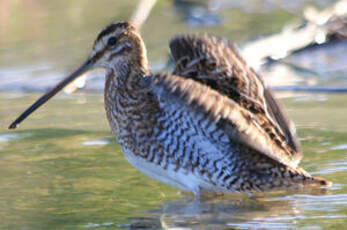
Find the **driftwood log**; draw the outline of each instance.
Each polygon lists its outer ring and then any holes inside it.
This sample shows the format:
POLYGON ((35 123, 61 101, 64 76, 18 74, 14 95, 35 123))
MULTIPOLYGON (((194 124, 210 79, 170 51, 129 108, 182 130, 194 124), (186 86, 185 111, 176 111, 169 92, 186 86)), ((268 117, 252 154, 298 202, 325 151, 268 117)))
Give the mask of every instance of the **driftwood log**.
POLYGON ((241 51, 247 61, 256 69, 257 69, 268 60, 279 60, 293 53, 306 48, 314 44, 322 44, 336 39, 347 40, 347 0, 341 0, 331 7, 320 12, 318 12, 312 8, 308 8, 304 10, 304 22, 299 25, 286 26, 280 33, 254 41, 245 44, 241 51))

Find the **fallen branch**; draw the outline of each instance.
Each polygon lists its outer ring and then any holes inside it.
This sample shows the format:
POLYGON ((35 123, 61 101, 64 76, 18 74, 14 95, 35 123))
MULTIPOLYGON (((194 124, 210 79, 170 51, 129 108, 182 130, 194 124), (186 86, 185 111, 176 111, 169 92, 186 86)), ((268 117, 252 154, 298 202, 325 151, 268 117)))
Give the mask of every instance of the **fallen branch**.
POLYGON ((242 52, 244 56, 251 66, 258 70, 261 65, 265 63, 267 59, 278 60, 286 57, 294 52, 305 48, 313 44, 323 44, 333 38, 342 39, 347 39, 347 0, 341 0, 331 7, 320 12, 318 12, 312 8, 307 8, 304 12, 305 21, 303 24, 285 28, 280 34, 276 34, 265 38, 250 42, 243 47, 242 52))

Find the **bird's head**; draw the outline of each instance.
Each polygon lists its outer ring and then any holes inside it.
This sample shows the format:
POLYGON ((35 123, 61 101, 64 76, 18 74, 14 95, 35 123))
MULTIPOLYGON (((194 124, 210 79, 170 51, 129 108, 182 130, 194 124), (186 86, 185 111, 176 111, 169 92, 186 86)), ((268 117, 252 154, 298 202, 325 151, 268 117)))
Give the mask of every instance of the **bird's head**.
POLYGON ((119 63, 125 62, 131 62, 132 65, 136 65, 147 68, 146 50, 142 40, 139 34, 133 25, 127 22, 116 22, 118 23, 113 23, 104 28, 99 34, 95 42, 89 58, 92 63, 93 67, 116 68, 119 63))
POLYGON ((92 51, 86 61, 74 72, 59 82, 58 84, 48 91, 16 119, 9 127, 10 129, 14 129, 18 124, 62 89, 71 82, 93 68, 104 68, 108 71, 113 70, 117 71, 117 68, 121 68, 124 63, 137 71, 148 72, 148 67, 146 55, 146 50, 142 40, 139 34, 133 25, 127 22, 116 22, 118 23, 113 23, 104 28, 99 34, 94 44, 92 51))

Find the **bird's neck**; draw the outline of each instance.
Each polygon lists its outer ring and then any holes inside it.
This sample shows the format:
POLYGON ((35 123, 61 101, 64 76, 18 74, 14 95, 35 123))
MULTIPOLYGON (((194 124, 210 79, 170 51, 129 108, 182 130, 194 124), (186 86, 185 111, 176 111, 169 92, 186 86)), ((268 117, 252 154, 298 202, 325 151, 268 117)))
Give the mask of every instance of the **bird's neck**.
POLYGON ((126 143, 135 143, 136 129, 138 122, 144 122, 138 119, 150 120, 149 116, 153 113, 153 103, 152 98, 147 89, 142 86, 141 79, 150 73, 148 66, 135 65, 128 62, 119 62, 115 69, 109 69, 106 77, 105 92, 105 104, 106 114, 113 132, 116 136, 119 144, 126 147, 126 143))
POLYGON ((114 102, 118 101, 119 103, 126 102, 143 103, 144 98, 143 98, 146 93, 146 89, 142 87, 141 81, 144 77, 150 74, 150 71, 148 65, 146 49, 144 43, 140 37, 134 37, 134 40, 132 44, 132 52, 128 55, 119 57, 119 59, 114 59, 114 64, 108 68, 106 77, 105 92, 105 103, 114 106, 114 102))
POLYGON ((123 59, 115 64, 113 68, 111 68, 107 71, 106 82, 106 88, 114 87, 119 90, 132 91, 140 90, 141 87, 140 80, 144 77, 150 74, 147 62, 142 59, 123 59))
POLYGON ((142 78, 150 74, 148 66, 146 57, 142 57, 138 55, 138 57, 134 58, 123 58, 115 63, 113 67, 108 69, 106 74, 105 91, 105 103, 112 103, 117 100, 123 101, 133 101, 137 100, 139 101, 143 100, 143 95, 146 90, 141 83, 142 78))

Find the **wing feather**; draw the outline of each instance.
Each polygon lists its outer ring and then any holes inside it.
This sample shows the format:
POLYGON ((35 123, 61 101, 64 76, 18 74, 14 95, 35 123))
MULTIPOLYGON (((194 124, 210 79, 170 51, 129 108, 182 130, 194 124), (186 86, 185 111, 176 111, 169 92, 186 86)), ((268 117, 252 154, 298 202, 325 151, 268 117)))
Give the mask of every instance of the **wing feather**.
POLYGON ((206 35, 182 35, 174 38, 170 43, 170 47, 173 58, 176 64, 173 74, 187 79, 191 79, 202 84, 210 87, 219 93, 231 99, 242 108, 248 111, 252 114, 253 118, 268 136, 272 138, 273 142, 286 148, 288 153, 292 157, 294 162, 298 163, 302 157, 296 135, 295 129, 293 124, 286 116, 283 110, 273 96, 270 89, 266 87, 261 77, 248 66, 246 62, 234 46, 224 39, 206 35))
MULTIPOLYGON (((214 124, 226 134, 231 142, 238 142, 246 146, 279 162, 289 166, 295 168, 297 163, 293 159, 286 146, 280 145, 273 141, 271 137, 266 133, 256 119, 255 115, 228 97, 219 93, 210 87, 190 79, 185 79, 179 76, 169 75, 156 75, 149 77, 145 77, 147 88, 148 86, 159 102, 161 110, 168 113, 172 110, 171 106, 189 111, 193 111, 193 113, 186 112, 190 119, 196 119, 196 117, 206 117, 210 123, 214 124)), ((212 141, 210 143, 216 143, 212 141)), ((206 134, 208 139, 208 134, 206 134)))

